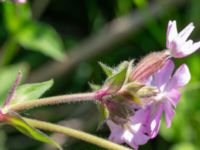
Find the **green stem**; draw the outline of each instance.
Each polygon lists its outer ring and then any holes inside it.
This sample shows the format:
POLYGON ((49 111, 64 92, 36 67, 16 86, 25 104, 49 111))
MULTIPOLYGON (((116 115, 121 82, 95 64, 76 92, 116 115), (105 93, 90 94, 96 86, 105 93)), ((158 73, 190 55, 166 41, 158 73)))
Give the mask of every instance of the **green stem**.
POLYGON ((96 96, 95 92, 90 92, 92 93, 83 93, 73 94, 57 96, 50 97, 38 99, 36 100, 26 101, 19 103, 13 104, 7 107, 9 108, 6 109, 9 109, 13 111, 21 111, 38 107, 50 105, 54 105, 63 103, 67 103, 81 101, 90 101, 95 100, 95 96, 96 96))
POLYGON ((107 149, 112 150, 132 150, 128 148, 121 145, 116 144, 102 138, 97 137, 93 135, 86 133, 82 131, 80 131, 73 129, 50 123, 42 121, 27 118, 23 118, 27 123, 36 128, 53 132, 61 133, 78 139, 94 144, 107 149))

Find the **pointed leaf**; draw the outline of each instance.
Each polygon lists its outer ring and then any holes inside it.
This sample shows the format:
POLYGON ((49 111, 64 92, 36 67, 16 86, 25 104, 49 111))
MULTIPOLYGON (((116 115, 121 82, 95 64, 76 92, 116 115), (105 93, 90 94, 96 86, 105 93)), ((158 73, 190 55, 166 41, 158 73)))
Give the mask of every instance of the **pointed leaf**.
POLYGON ((16 76, 21 69, 23 76, 23 80, 26 79, 26 75, 28 71, 28 66, 25 64, 15 64, 17 65, 6 66, 5 68, 1 68, 0 71, 0 82, 2 86, 1 85, 0 92, 0 106, 2 106, 3 105, 6 98, 8 92, 13 84, 13 83, 15 80, 16 76))
POLYGON ((119 71, 113 75, 106 80, 104 84, 104 87, 108 88, 110 93, 115 92, 120 89, 124 82, 126 76, 127 66, 128 65, 124 65, 124 66, 119 69, 121 70, 117 70, 119 71))
POLYGON ((112 76, 114 70, 112 68, 105 64, 101 62, 99 62, 99 64, 104 72, 108 77, 112 76))
POLYGON ((7 117, 7 123, 13 126, 21 132, 26 135, 34 139, 42 142, 47 143, 54 146, 60 150, 62 150, 62 149, 59 144, 47 136, 47 135, 35 128, 34 128, 24 121, 21 117, 21 116, 14 112, 9 112, 6 117, 7 117))
POLYGON ((38 98, 42 96, 53 84, 53 80, 49 80, 49 81, 39 83, 27 84, 22 85, 18 87, 13 98, 13 100, 11 100, 11 102, 12 104, 17 103, 24 101, 37 99, 38 98))
POLYGON ((124 61, 120 63, 120 64, 114 69, 118 71, 128 67, 129 63, 128 61, 124 61))
POLYGON ((94 91, 101 89, 101 86, 93 83, 89 83, 90 88, 94 91))
POLYGON ((105 122, 109 115, 109 111, 106 109, 107 108, 102 105, 103 104, 97 103, 97 106, 99 113, 98 125, 97 129, 100 129, 105 122))
POLYGON ((28 23, 21 27, 20 31, 18 32, 16 36, 16 40, 24 47, 31 50, 38 51, 57 60, 62 60, 64 57, 63 48, 64 50, 63 44, 61 39, 55 30, 50 26, 46 24, 37 23, 31 22, 28 23))
POLYGON ((127 72, 126 75, 125 84, 128 83, 131 76, 132 70, 133 72, 134 64, 134 59, 133 59, 129 62, 127 63, 129 63, 128 66, 127 72))

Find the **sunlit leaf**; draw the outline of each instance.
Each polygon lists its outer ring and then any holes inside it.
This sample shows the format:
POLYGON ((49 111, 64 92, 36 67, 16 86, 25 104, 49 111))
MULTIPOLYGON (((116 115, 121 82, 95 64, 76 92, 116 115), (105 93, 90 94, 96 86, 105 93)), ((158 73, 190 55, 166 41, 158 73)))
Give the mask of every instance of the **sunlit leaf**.
POLYGON ((63 44, 61 39, 55 30, 50 26, 45 24, 37 23, 30 23, 32 22, 28 23, 22 27, 16 36, 16 40, 24 47, 28 49, 40 52, 57 60, 61 60, 64 56, 63 49, 64 49, 63 44))
POLYGON ((119 66, 119 68, 118 72, 117 72, 106 80, 104 84, 104 87, 108 87, 111 93, 116 91, 121 88, 121 87, 123 84, 125 80, 127 70, 128 64, 125 65, 124 63, 123 65, 119 66))
POLYGON ((94 91, 98 90, 102 87, 101 86, 93 83, 89 83, 90 88, 94 91))
POLYGON ((118 67, 115 67, 115 70, 119 71, 123 69, 128 67, 129 63, 129 61, 123 61, 116 66, 118 67))
POLYGON ((15 81, 16 77, 16 76, 18 73, 18 71, 22 71, 23 77, 23 79, 26 79, 26 75, 28 70, 28 66, 25 64, 15 64, 17 65, 8 66, 4 68, 1 68, 0 71, 0 82, 2 86, 1 85, 0 92, 0 105, 2 105, 3 104, 8 92, 12 86, 14 81, 15 81))
POLYGON ((113 73, 113 69, 105 64, 101 62, 99 62, 99 64, 104 72, 108 77, 112 75, 113 73))
POLYGON ((49 80, 49 81, 39 83, 27 84, 22 85, 18 87, 16 91, 12 101, 11 102, 12 104, 17 103, 24 101, 37 99, 38 98, 42 96, 53 84, 53 80, 49 80))
POLYGON ((7 123, 13 126, 21 132, 26 135, 36 140, 46 143, 50 144, 54 146, 60 150, 62 150, 62 149, 59 144, 47 136, 47 135, 40 131, 35 128, 32 127, 21 118, 21 116, 14 112, 9 112, 7 115, 7 123))

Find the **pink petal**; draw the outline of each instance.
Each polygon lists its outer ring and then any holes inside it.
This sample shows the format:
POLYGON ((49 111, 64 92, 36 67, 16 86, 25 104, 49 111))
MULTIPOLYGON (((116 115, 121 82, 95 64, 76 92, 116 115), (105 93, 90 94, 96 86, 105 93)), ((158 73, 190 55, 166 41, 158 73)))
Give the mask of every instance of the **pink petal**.
POLYGON ((134 136, 135 132, 134 134, 134 130, 132 133, 129 129, 125 129, 127 130, 124 130, 124 132, 122 136, 123 140, 128 144, 130 145, 131 141, 135 139, 134 136))
POLYGON ((170 60, 168 60, 162 68, 155 74, 154 79, 152 85, 157 87, 162 90, 165 85, 169 80, 174 69, 174 63, 170 60))
POLYGON ((180 92, 176 89, 172 89, 171 91, 167 92, 166 96, 167 94, 167 97, 173 106, 176 107, 176 106, 179 101, 181 96, 180 92))
POLYGON ((135 115, 130 118, 131 122, 135 124, 138 123, 145 123, 147 119, 147 117, 149 117, 150 110, 148 109, 142 109, 138 110, 135 114, 135 115))
POLYGON ((189 70, 187 66, 187 65, 184 64, 182 65, 178 68, 170 81, 167 85, 165 89, 166 91, 170 91, 172 89, 176 89, 184 86, 190 81, 191 77, 189 70))
POLYGON ((108 126, 110 129, 111 133, 109 137, 109 140, 120 144, 123 143, 122 136, 122 135, 124 131, 124 130, 121 126, 117 125, 110 120, 107 121, 108 126))
POLYGON ((150 109, 151 113, 150 117, 147 119, 149 119, 146 124, 148 132, 147 130, 147 132, 150 137, 151 138, 155 138, 157 135, 160 127, 160 123, 163 110, 163 104, 161 103, 153 105, 152 105, 146 109, 150 109))
POLYGON ((174 115, 174 111, 171 104, 168 102, 167 102, 164 104, 165 118, 167 128, 169 128, 171 126, 171 122, 172 118, 174 115))
MULTIPOLYGON (((150 138, 150 137, 141 132, 139 132, 139 134, 138 132, 134 142, 136 146, 137 145, 142 145, 146 143, 147 143, 147 142, 150 138)), ((133 141, 132 142, 133 144, 133 141)))
POLYGON ((123 136, 125 142, 131 146, 132 147, 136 149, 138 148, 138 145, 142 145, 146 143, 150 138, 150 137, 145 134, 144 131, 145 130, 142 125, 141 123, 137 123, 137 124, 132 123, 129 128, 129 131, 126 131, 123 136))

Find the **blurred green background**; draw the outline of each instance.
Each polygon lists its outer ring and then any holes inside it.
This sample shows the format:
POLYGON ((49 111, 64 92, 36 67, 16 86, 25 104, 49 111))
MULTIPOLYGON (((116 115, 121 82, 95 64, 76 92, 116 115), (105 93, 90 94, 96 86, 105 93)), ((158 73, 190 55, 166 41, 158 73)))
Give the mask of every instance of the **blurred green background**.
MULTIPOLYGON (((157 51, 165 49, 166 28, 169 20, 177 20, 178 29, 180 30, 192 21, 196 27, 191 37, 196 41, 200 39, 200 0, 94 0, 58 0, 30 0, 27 4, 0 3, 0 99, 4 99, 8 90, 15 78, 18 70, 23 70, 23 75, 24 83, 45 81, 54 78, 55 82, 54 86, 43 96, 49 96, 70 93, 90 91, 89 83, 96 83, 100 84, 104 81, 105 76, 98 64, 98 60, 114 67, 123 60, 129 60, 135 58, 137 61, 145 55, 153 51, 157 51)), ((145 145, 140 147, 141 150, 196 150, 200 149, 200 97, 199 93, 200 89, 200 57, 198 52, 187 58, 175 60, 177 66, 186 62, 190 69, 192 75, 192 79, 190 83, 186 88, 182 90, 183 95, 177 109, 170 129, 166 129, 164 122, 162 124, 160 134, 154 139, 150 141, 145 145)), ((67 126, 86 131, 105 138, 110 134, 106 127, 97 131, 98 114, 95 103, 89 103, 66 104, 44 107, 31 110, 21 113, 25 116, 58 123, 67 126)), ((0 150, 51 150, 52 148, 29 138, 23 135, 13 128, 9 126, 1 126, 0 133, 0 150)), ((49 134, 67 150, 101 150, 102 148, 58 134, 49 134)))

